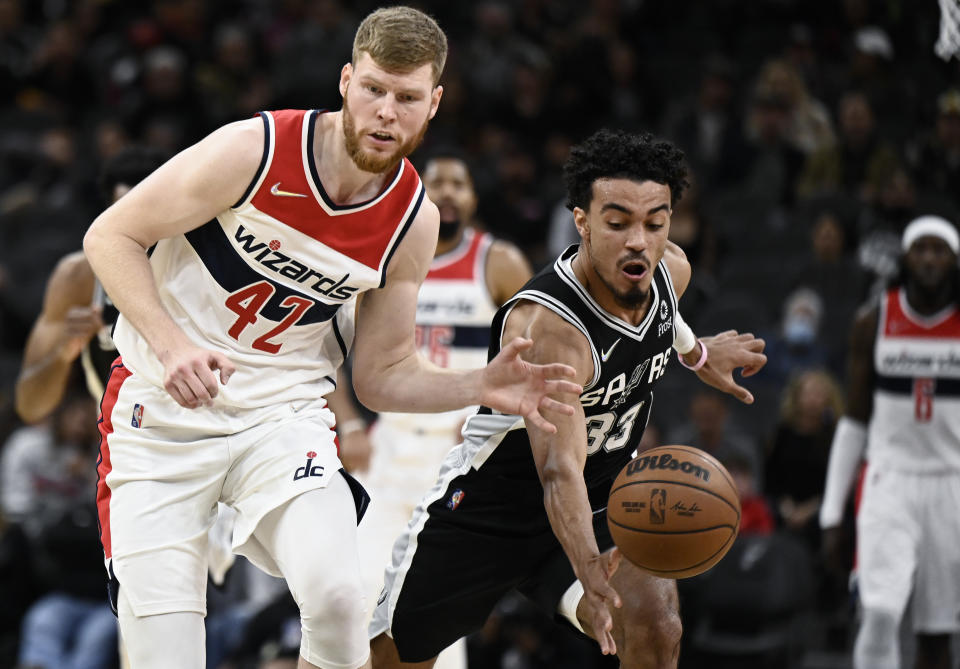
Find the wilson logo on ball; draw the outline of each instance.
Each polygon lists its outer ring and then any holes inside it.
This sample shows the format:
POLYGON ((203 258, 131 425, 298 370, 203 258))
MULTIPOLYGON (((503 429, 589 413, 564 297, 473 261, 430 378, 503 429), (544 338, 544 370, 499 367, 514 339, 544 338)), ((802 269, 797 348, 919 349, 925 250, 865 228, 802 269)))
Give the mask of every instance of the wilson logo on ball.
POLYGON ((682 461, 675 459, 669 454, 642 456, 629 463, 626 473, 628 477, 647 470, 662 470, 679 471, 689 474, 704 481, 709 481, 710 477, 709 471, 689 461, 682 461))

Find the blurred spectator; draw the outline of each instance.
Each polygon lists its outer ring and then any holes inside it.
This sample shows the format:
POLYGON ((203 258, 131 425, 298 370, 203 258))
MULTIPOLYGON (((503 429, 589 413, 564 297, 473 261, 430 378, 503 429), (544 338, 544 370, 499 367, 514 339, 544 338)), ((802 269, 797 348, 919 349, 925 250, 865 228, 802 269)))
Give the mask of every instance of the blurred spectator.
POLYGON ((794 144, 790 134, 794 119, 790 100, 768 84, 761 81, 754 91, 747 119, 747 147, 740 166, 744 171, 739 191, 743 199, 751 203, 761 212, 767 212, 779 207, 788 206, 794 202, 796 181, 804 165, 805 156, 794 144))
MULTIPOLYGON (((809 248, 796 274, 792 288, 806 286, 818 295, 823 305, 823 322, 841 325, 850 322, 856 309, 866 296, 867 286, 867 275, 853 259, 851 226, 845 223, 843 214, 839 208, 824 204, 818 211, 809 229, 809 248)), ((827 361, 831 369, 842 374, 844 369, 842 362, 845 350, 847 333, 845 327, 822 328, 819 336, 827 351, 827 361)))
POLYGON ((291 22, 283 28, 283 38, 279 38, 280 25, 275 23, 271 30, 278 31, 275 57, 272 59, 270 76, 275 85, 278 106, 292 108, 338 106, 339 96, 331 75, 339 70, 351 57, 353 37, 357 24, 353 16, 347 13, 339 0, 316 0, 302 4, 302 16, 297 18, 301 11, 293 8, 296 3, 288 2, 284 10, 290 14, 285 18, 291 22))
POLYGON ((843 96, 839 105, 839 137, 836 145, 817 151, 810 156, 798 184, 799 195, 806 197, 826 193, 841 191, 867 204, 874 202, 880 192, 885 181, 894 170, 899 162, 896 148, 878 135, 872 106, 867 96, 860 92, 850 91, 843 96))
POLYGON ((789 125, 785 134, 793 146, 805 154, 828 147, 834 143, 834 136, 832 122, 829 113, 823 103, 811 96, 804 81, 796 67, 785 59, 774 59, 766 62, 758 76, 757 87, 786 102, 789 113, 789 125))
POLYGON ((766 337, 768 362, 758 376, 773 382, 778 389, 784 387, 790 377, 805 369, 824 367, 827 362, 827 352, 819 337, 824 308, 822 300, 818 294, 806 286, 795 289, 788 297, 784 306, 782 318, 779 329, 770 336, 766 337))
POLYGON ((270 78, 256 67, 258 58, 251 36, 244 26, 239 24, 227 24, 218 28, 214 38, 214 54, 212 59, 197 66, 195 74, 197 92, 202 101, 208 123, 218 127, 239 117, 249 117, 261 110, 269 108, 272 94, 270 78))
POLYGON ((738 112, 735 106, 735 65, 723 55, 715 54, 704 60, 699 87, 691 99, 679 101, 673 109, 668 110, 663 132, 666 137, 676 142, 684 151, 694 174, 704 189, 709 190, 717 183, 729 182, 730 177, 725 168, 736 168, 736 158, 743 148, 744 142, 738 112))
POLYGON ((760 491, 760 485, 748 459, 735 455, 727 458, 725 466, 733 479, 739 496, 741 509, 741 520, 738 536, 755 535, 769 535, 775 530, 774 514, 766 497, 760 491))
POLYGON ((728 397, 718 391, 699 387, 690 400, 688 408, 688 421, 675 427, 667 433, 666 443, 688 445, 705 451, 724 464, 734 460, 747 464, 754 479, 758 481, 762 480, 762 466, 760 450, 752 438, 745 434, 735 426, 730 418, 728 397))
POLYGON ((914 149, 911 164, 914 180, 951 198, 956 206, 960 206, 960 90, 953 88, 942 93, 937 99, 937 115, 934 132, 923 138, 922 144, 914 149))
POLYGON ((93 498, 97 438, 94 401, 85 396, 73 396, 65 400, 48 424, 22 428, 13 434, 4 446, 0 469, 3 513, 21 525, 28 541, 32 568, 43 595, 28 610, 23 621, 18 664, 25 668, 52 669, 66 667, 113 667, 117 652, 117 624, 105 596, 102 554, 99 545, 97 514, 93 498))
POLYGON ((183 52, 174 46, 164 45, 152 48, 144 55, 142 75, 134 97, 130 101, 128 116, 130 125, 144 137, 146 143, 167 153, 174 153, 183 147, 195 141, 211 127, 198 100, 188 69, 189 62, 183 52))
POLYGON ((791 380, 784 392, 779 422, 768 449, 765 469, 766 475, 765 492, 774 501, 780 523, 806 543, 812 554, 818 554, 820 541, 818 515, 834 428, 843 410, 842 391, 836 379, 825 370, 807 370, 799 373, 791 380))

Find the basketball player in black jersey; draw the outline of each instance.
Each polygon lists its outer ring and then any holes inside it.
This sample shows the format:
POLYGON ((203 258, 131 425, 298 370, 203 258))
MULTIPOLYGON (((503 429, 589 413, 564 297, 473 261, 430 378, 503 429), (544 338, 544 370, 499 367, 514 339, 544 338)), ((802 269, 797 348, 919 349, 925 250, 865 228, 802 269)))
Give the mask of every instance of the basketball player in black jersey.
MULTIPOLYGON (((24 422, 35 423, 48 416, 60 402, 70 381, 74 361, 82 356, 84 376, 90 392, 99 403, 112 364, 118 355, 110 334, 117 312, 103 291, 82 251, 78 250, 63 257, 47 281, 42 311, 34 325, 27 341, 21 371, 16 384, 15 409, 24 422)), ((143 147, 131 147, 123 150, 106 162, 100 180, 102 196, 108 205, 114 203, 163 163, 165 156, 159 150, 143 147)))
POLYGON ((764 341, 731 331, 697 340, 677 312, 677 301, 689 282, 691 270, 682 251, 667 241, 671 211, 687 184, 682 152, 650 136, 601 131, 573 149, 565 170, 570 205, 582 241, 541 272, 498 311, 491 328, 491 357, 513 336, 531 337, 536 344, 523 357, 531 362, 561 360, 577 369, 584 392, 578 397, 557 394, 556 398, 578 408, 573 416, 551 415, 559 431, 551 435, 523 419, 482 408, 466 422, 463 443, 448 454, 435 487, 426 495, 396 545, 370 631, 374 669, 408 666, 431 667, 438 652, 457 638, 479 628, 498 600, 514 587, 596 640, 604 654, 618 654, 622 668, 676 667, 681 630, 675 583, 647 574, 619 557, 606 528, 605 507, 612 480, 636 450, 649 416, 653 388, 665 371, 676 347, 682 362, 704 381, 749 403, 754 399, 731 375, 738 367, 746 377, 765 365, 764 341))

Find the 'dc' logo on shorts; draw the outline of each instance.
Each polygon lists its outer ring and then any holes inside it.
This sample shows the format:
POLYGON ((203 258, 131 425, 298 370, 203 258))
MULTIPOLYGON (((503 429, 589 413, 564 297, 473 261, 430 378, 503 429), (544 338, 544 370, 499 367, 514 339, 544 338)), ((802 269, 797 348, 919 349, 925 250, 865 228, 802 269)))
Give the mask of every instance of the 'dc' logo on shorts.
POLYGON ((305 465, 296 469, 293 479, 295 481, 311 477, 322 477, 324 473, 324 466, 320 465, 312 466, 312 461, 318 454, 314 451, 306 452, 307 460, 305 465))

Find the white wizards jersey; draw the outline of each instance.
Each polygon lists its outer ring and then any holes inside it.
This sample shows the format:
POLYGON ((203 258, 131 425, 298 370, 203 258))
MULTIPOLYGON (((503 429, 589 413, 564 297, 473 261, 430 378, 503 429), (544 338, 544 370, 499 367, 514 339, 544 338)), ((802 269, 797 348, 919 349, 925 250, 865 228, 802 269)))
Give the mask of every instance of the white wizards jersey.
POLYGON ((960 309, 953 305, 932 316, 923 316, 912 310, 902 289, 893 288, 883 295, 874 358, 876 377, 872 418, 869 425, 868 458, 870 465, 915 472, 942 472, 945 468, 960 472, 960 309))
MULTIPOLYGON (((356 297, 364 291, 383 286, 388 263, 416 215, 424 198, 424 189, 414 167, 404 158, 382 192, 370 201, 355 205, 337 205, 329 198, 320 182, 312 146, 319 111, 286 110, 260 113, 266 131, 263 155, 257 174, 239 202, 204 225, 185 234, 158 242, 149 256, 163 306, 196 345, 222 352, 235 364, 237 370, 215 401, 225 407, 254 408, 285 402, 317 399, 334 389, 336 373, 353 342, 356 297)), ((120 315, 114 337, 125 365, 154 385, 163 386, 163 366, 128 320, 120 315)))

